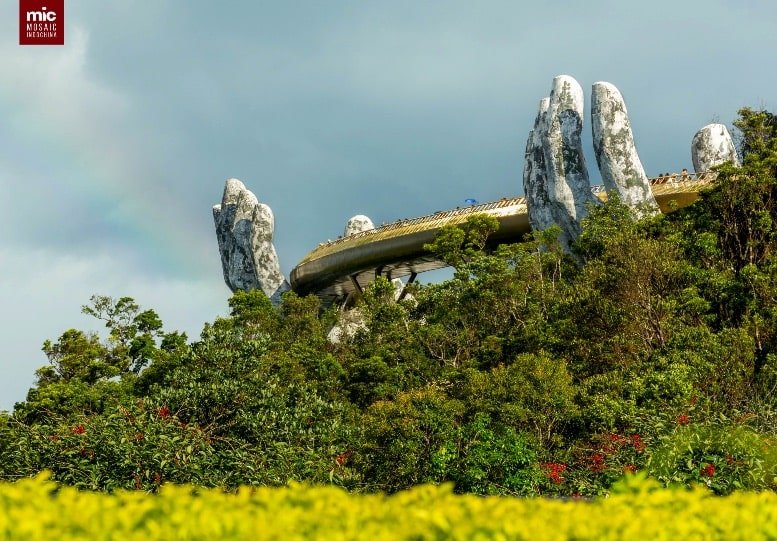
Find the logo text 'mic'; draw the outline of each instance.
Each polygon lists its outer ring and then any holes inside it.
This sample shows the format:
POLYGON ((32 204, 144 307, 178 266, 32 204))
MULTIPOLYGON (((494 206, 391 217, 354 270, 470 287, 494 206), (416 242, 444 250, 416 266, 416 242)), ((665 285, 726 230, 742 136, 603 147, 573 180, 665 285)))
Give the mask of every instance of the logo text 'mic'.
POLYGON ((64 45, 64 0, 19 0, 19 45, 64 45))

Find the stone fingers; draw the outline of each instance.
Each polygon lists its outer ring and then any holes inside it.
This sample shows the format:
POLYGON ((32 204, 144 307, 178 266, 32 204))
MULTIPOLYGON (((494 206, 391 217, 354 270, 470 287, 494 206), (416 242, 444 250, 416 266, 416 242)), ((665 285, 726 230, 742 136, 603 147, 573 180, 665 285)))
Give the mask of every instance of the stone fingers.
POLYGON ((585 206, 592 198, 581 141, 583 105, 582 88, 572 77, 562 75, 554 79, 550 97, 541 99, 533 127, 527 140, 523 176, 524 190, 527 200, 530 224, 534 230, 544 230, 556 223, 561 229, 560 240, 565 249, 569 249, 571 242, 580 234, 579 220, 585 213, 585 206))
POLYGON ((242 290, 261 289, 276 305, 280 300, 280 295, 291 288, 281 272, 277 254, 273 244, 274 216, 269 206, 260 203, 254 194, 238 179, 227 179, 221 204, 213 206, 213 213, 225 282, 232 291, 242 290))
POLYGON ((595 155, 603 183, 608 192, 617 193, 623 202, 634 209, 639 215, 654 214, 659 212, 658 206, 652 192, 649 181, 637 152, 625 102, 619 90, 612 84, 605 82, 597 82, 592 86, 591 105, 592 130, 595 155))
MULTIPOLYGON (((582 88, 574 78, 560 74, 554 79, 550 97, 542 100, 526 145, 523 181, 532 229, 543 230, 554 224, 560 226, 562 246, 568 250, 581 231, 581 223, 591 204, 597 205, 602 202, 592 194, 582 144, 582 132, 584 113, 584 100, 582 88)), ((659 209, 637 151, 625 102, 619 90, 611 83, 597 82, 592 86, 592 129, 595 154, 605 188, 611 193, 615 193, 640 216, 659 213, 659 209)))
POLYGON ((543 98, 540 102, 533 128, 530 133, 526 145, 523 177, 524 193, 526 198, 530 222, 532 229, 539 231, 546 229, 555 223, 552 215, 551 204, 548 192, 547 179, 547 171, 542 141, 543 131, 546 125, 550 98, 543 98))
POLYGON ((733 141, 725 125, 714 123, 705 126, 694 135, 691 147, 692 160, 695 172, 700 174, 707 171, 730 160, 736 166, 740 165, 733 141))
POLYGON ((356 215, 349 219, 344 229, 343 237, 347 237, 354 234, 374 229, 374 225, 370 218, 364 215, 356 215))

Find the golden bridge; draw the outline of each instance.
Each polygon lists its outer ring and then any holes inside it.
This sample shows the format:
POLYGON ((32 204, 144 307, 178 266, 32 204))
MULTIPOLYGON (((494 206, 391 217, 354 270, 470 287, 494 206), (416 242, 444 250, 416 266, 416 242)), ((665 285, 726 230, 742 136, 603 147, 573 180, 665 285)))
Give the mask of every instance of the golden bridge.
MULTIPOLYGON (((424 249, 424 245, 433 241, 441 227, 464 223, 471 215, 484 214, 497 218, 500 227, 488 240, 493 243, 518 242, 531 231, 525 197, 515 197, 440 212, 416 218, 401 220, 321 244, 309 253, 292 271, 290 277, 293 290, 301 294, 315 293, 326 303, 343 301, 351 292, 360 291, 380 275, 389 279, 410 276, 409 283, 420 273, 448 266, 424 249)), ((715 172, 689 173, 685 172, 651 178, 650 183, 653 194, 662 212, 666 213, 689 205, 695 201, 701 188, 715 180, 715 172)), ((603 186, 592 186, 592 192, 603 201, 608 197, 603 186)))

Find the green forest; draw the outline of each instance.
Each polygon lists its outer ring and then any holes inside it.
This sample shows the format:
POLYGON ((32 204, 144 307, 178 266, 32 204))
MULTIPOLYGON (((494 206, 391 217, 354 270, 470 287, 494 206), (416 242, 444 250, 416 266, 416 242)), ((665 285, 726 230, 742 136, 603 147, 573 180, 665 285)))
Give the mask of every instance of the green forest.
POLYGON ((230 315, 206 324, 197 340, 166 328, 156 313, 127 298, 93 297, 82 310, 105 323, 103 336, 73 329, 42 345, 49 364, 37 370, 35 384, 12 412, 0 415, 0 480, 13 481, 48 469, 56 482, 85 489, 110 491, 121 488, 154 491, 163 483, 185 483, 229 489, 242 485, 333 484, 357 492, 394 492, 423 483, 452 483, 456 492, 505 495, 594 496, 604 494, 622 477, 639 472, 666 485, 705 484, 716 493, 777 488, 777 115, 743 108, 735 122, 743 166, 720 165, 717 178, 695 204, 669 214, 636 220, 631 210, 614 198, 590 210, 571 255, 560 249, 554 227, 520 243, 491 247, 486 241, 497 225, 490 217, 473 217, 463 226, 443 229, 428 249, 454 268, 453 278, 441 283, 412 286, 411 296, 395 303, 393 285, 379 277, 357 302, 365 325, 351 338, 332 345, 326 335, 344 312, 321 306, 318 298, 287 293, 278 309, 260 292, 237 292, 229 301, 230 315))

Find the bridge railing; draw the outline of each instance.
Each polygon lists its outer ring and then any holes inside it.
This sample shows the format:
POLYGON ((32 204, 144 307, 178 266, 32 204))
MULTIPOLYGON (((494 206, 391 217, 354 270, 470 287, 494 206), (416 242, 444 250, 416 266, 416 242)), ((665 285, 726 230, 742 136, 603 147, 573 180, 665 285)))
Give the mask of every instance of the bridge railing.
POLYGON ((692 173, 685 171, 684 172, 661 175, 649 178, 651 186, 669 183, 670 184, 689 183, 698 183, 709 182, 717 178, 717 172, 713 171, 710 171, 698 173, 692 173))
MULTIPOLYGON (((417 225, 434 220, 438 220, 450 218, 457 216, 475 214, 509 206, 526 205, 526 197, 514 197, 512 198, 503 198, 498 201, 462 207, 445 211, 440 211, 430 214, 410 219, 402 219, 368 230, 320 243, 318 247, 329 247, 366 236, 369 236, 398 229, 417 225)), ((670 173, 648 178, 650 185, 654 186, 666 184, 675 185, 686 183, 705 183, 716 179, 717 173, 713 171, 698 173, 683 172, 677 173, 670 173)), ((593 194, 606 193, 606 187, 602 185, 595 185, 590 187, 593 194)))
MULTIPOLYGON (((705 183, 714 180, 717 176, 717 172, 711 171, 698 173, 683 172, 667 174, 649 178, 648 180, 651 186, 654 186, 666 184, 675 185, 683 183, 705 183)), ((594 185, 590 187, 593 194, 605 193, 607 188, 603 185, 594 185)))
POLYGON ((319 247, 324 246, 330 246, 361 237, 373 235, 380 233, 421 224, 433 220, 438 220, 451 218, 457 216, 481 213, 491 210, 511 206, 525 205, 526 201, 525 197, 515 197, 513 198, 503 198, 497 201, 457 208, 445 211, 440 211, 430 214, 410 219, 402 219, 367 230, 359 232, 320 244, 319 247))

